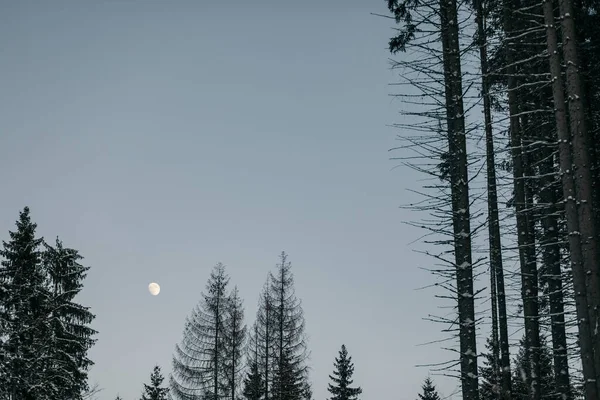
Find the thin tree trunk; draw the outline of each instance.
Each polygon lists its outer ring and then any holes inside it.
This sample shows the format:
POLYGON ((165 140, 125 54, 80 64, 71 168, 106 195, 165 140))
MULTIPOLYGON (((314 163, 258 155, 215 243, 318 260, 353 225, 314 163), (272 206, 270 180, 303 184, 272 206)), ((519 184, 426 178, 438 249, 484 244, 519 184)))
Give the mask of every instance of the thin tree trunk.
POLYGON ((218 294, 216 308, 217 312, 216 319, 215 339, 214 356, 215 363, 214 368, 213 386, 214 394, 213 396, 214 400, 218 400, 218 388, 219 390, 218 380, 220 357, 219 358, 220 350, 219 344, 220 340, 220 311, 220 301, 221 293, 218 294))
POLYGON ((270 335, 271 314, 270 316, 271 306, 270 299, 266 293, 265 298, 266 304, 265 309, 265 400, 269 400, 269 375, 270 359, 269 350, 271 345, 270 340, 271 340, 270 335))
POLYGON ((456 0, 440 0, 441 34, 443 53, 443 60, 449 152, 450 158, 450 174, 452 201, 454 244, 458 298, 458 307, 462 393, 464 400, 479 400, 477 357, 475 323, 470 220, 466 138, 463 101, 461 64, 456 0))
MULTIPOLYGON (((525 184, 525 165, 522 150, 522 135, 519 116, 519 110, 517 94, 517 84, 515 74, 515 67, 514 44, 506 43, 507 49, 507 61, 508 99, 510 119, 510 140, 513 165, 514 185, 514 201, 516 210, 517 232, 521 271, 523 308, 525 318, 526 356, 530 361, 531 370, 527 375, 528 386, 531 400, 540 400, 539 363, 539 330, 537 306, 537 286, 534 291, 532 277, 538 273, 530 269, 535 269, 535 256, 532 261, 530 255, 534 240, 530 236, 529 224, 525 207, 527 203, 525 184)), ((514 33, 512 21, 514 17, 512 11, 520 8, 519 0, 507 0, 504 4, 504 30, 508 36, 514 33)))
POLYGON ((492 308, 492 340, 494 364, 493 368, 497 374, 499 368, 502 377, 500 398, 506 400, 511 399, 511 373, 507 323, 506 303, 505 296, 501 240, 498 207, 495 158, 492 121, 488 79, 488 71, 487 46, 483 0, 476 0, 476 11, 482 80, 483 103, 486 140, 486 162, 487 170, 489 249, 490 253, 490 277, 492 308))
MULTIPOLYGON (((523 249, 527 261, 522 272, 522 282, 525 329, 530 332, 526 336, 530 362, 529 381, 532 400, 540 399, 542 395, 540 358, 541 352, 539 306, 539 286, 536 250, 536 231, 535 227, 536 217, 534 210, 533 191, 532 187, 534 176, 531 158, 535 150, 531 138, 527 144, 528 151, 524 152, 521 147, 521 155, 524 166, 523 186, 525 194, 525 202, 523 212, 526 223, 527 232, 524 236, 527 241, 523 249)), ((528 131, 532 133, 536 121, 532 121, 531 114, 522 116, 523 125, 529 127, 528 131)), ((526 143, 523 134, 520 141, 522 147, 526 143)), ((521 133, 525 132, 522 128, 521 133)))
POLYGON ((545 20, 552 86, 559 150, 560 169, 567 226, 571 265, 574 287, 580 351, 582 362, 585 399, 590 400, 598 399, 598 392, 595 384, 596 374, 596 368, 593 358, 593 346, 586 289, 586 282, 579 228, 578 212, 575 200, 575 184, 571 170, 572 165, 570 141, 565 104, 564 90, 556 29, 554 21, 554 9, 552 0, 545 0, 543 7, 545 20))
MULTIPOLYGON (((553 149, 545 148, 540 167, 540 173, 544 178, 541 183, 540 198, 544 206, 542 219, 543 237, 541 241, 543 261, 545 268, 545 277, 548 284, 549 312, 550 312, 554 374, 557 393, 561 395, 562 399, 567 400, 572 398, 567 351, 567 340, 566 336, 562 279, 559 228, 556 213, 556 196, 553 176, 554 168, 554 160, 552 156, 553 149)), ((548 138, 548 143, 553 139, 548 138)))

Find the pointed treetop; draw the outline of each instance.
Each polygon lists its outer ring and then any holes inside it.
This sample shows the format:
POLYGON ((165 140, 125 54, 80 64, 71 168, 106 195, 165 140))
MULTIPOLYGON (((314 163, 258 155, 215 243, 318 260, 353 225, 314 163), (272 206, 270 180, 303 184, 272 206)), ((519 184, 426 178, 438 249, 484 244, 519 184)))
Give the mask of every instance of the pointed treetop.
POLYGON ((422 386, 423 393, 418 395, 419 396, 419 400, 441 400, 441 399, 431 378, 427 377, 424 382, 422 386))
POLYGON ((362 388, 358 387, 351 387, 352 383, 353 383, 352 376, 354 372, 354 365, 352 362, 352 358, 349 356, 345 345, 342 345, 339 352, 339 356, 335 358, 333 375, 328 376, 332 382, 328 386, 328 390, 332 395, 331 400, 357 400, 359 395, 362 393, 362 388))

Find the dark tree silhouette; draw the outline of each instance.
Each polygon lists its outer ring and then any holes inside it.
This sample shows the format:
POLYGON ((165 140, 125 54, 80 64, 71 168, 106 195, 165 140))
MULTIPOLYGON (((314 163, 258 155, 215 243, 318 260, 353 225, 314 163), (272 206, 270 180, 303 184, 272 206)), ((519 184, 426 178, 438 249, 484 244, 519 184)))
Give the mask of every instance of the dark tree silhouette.
POLYGON ((161 387, 164 380, 160 367, 157 364, 154 368, 150 378, 150 384, 144 384, 144 392, 142 395, 141 400, 167 400, 168 396, 169 389, 167 388, 161 387))
POLYGON ((342 345, 339 356, 335 358, 333 376, 329 374, 329 378, 334 382, 328 384, 328 390, 332 395, 331 400, 357 400, 359 395, 362 393, 362 388, 358 387, 352 387, 353 382, 352 377, 354 370, 354 365, 351 356, 349 356, 345 345, 342 345))
POLYGON ((419 400, 441 400, 441 398, 438 393, 432 381, 430 377, 426 378, 423 385, 422 386, 423 393, 419 394, 419 400))

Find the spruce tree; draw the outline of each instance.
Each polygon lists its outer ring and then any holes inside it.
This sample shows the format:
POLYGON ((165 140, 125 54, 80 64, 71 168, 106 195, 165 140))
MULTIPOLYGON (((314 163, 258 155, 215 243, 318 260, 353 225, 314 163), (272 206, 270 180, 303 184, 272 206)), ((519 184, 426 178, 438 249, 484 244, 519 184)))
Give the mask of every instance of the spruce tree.
POLYGON ((226 381, 224 390, 228 395, 231 400, 236 400, 241 390, 244 365, 242 361, 243 352, 246 340, 247 328, 244 322, 244 315, 243 302, 239 296, 238 288, 235 286, 231 293, 227 299, 223 332, 223 343, 222 347, 223 351, 224 373, 226 381))
POLYGON ((248 340, 246 344, 246 355, 245 359, 247 366, 247 370, 243 385, 243 395, 246 400, 261 400, 265 393, 264 376, 261 370, 261 345, 259 331, 259 321, 257 320, 254 324, 252 329, 248 336, 248 340))
POLYGON ((331 400, 357 400, 362 391, 361 387, 351 387, 352 383, 353 383, 352 376, 354 372, 354 365, 351 356, 349 356, 345 345, 342 345, 341 349, 339 352, 339 357, 335 358, 333 375, 328 376, 335 384, 328 384, 328 390, 332 395, 331 400))
POLYGON ((50 307, 50 294, 46 285, 46 276, 42 267, 40 247, 43 239, 35 237, 36 224, 31 221, 28 208, 26 206, 20 214, 16 232, 9 232, 11 241, 4 242, 0 255, 5 259, 1 262, 0 273, 0 318, 2 331, 0 331, 0 398, 37 399, 57 397, 56 387, 48 382, 48 367, 52 366, 48 356, 47 341, 52 336, 46 316, 50 307))
POLYGON ((495 356, 493 349, 493 340, 489 337, 486 344, 487 352, 483 354, 483 364, 480 368, 480 393, 481 399, 491 400, 500 398, 502 383, 502 377, 498 368, 496 367, 495 356))
MULTIPOLYGON (((514 371, 512 400, 530 400, 530 389, 526 383, 530 382, 528 375, 530 372, 530 362, 527 356, 525 336, 521 339, 519 351, 516 357, 514 371)), ((552 356, 551 351, 543 335, 541 338, 541 347, 539 352, 540 356, 540 375, 539 379, 540 385, 540 399, 547 400, 558 398, 553 372, 552 356)))
POLYGON ((244 380, 243 395, 246 400, 261 400, 263 396, 264 392, 264 384, 262 375, 259 369, 258 363, 255 360, 250 366, 249 370, 244 380))
POLYGON ((50 349, 52 364, 50 369, 51 379, 58 391, 57 395, 62 399, 81 400, 89 388, 87 380, 89 368, 94 364, 88 357, 87 353, 96 341, 92 338, 97 332, 89 327, 95 316, 89 309, 74 301, 75 297, 83 289, 83 281, 89 268, 77 262, 83 258, 76 249, 64 248, 60 240, 56 239, 56 243, 54 247, 44 243, 46 249, 42 257, 44 268, 49 278, 51 298, 50 296, 51 312, 49 318, 52 333, 50 341, 52 345, 50 349))
POLYGON ((282 400, 298 400, 304 398, 306 386, 305 377, 302 370, 294 363, 294 358, 291 350, 287 348, 283 352, 281 357, 277 361, 273 382, 272 392, 275 397, 282 400))
POLYGON ((423 385, 422 386, 423 393, 418 395, 419 396, 419 400, 441 400, 441 398, 436 389, 430 377, 426 378, 423 385))
POLYGON ((182 342, 176 347, 173 359, 173 372, 170 379, 170 395, 175 399, 203 398, 205 400, 218 400, 228 395, 224 391, 227 379, 224 371, 226 367, 224 360, 224 326, 227 309, 227 287, 229 280, 223 264, 218 263, 212 271, 206 287, 206 293, 202 293, 202 300, 194 309, 191 316, 186 319, 182 342))
POLYGON ((142 395, 141 400, 167 400, 169 389, 161 387, 164 379, 160 368, 157 364, 154 368, 150 378, 150 385, 144 383, 144 392, 142 395))
POLYGON ((306 363, 308 357, 307 342, 304 330, 305 326, 303 311, 300 300, 295 295, 293 274, 291 270, 291 263, 287 261, 287 255, 282 251, 276 273, 269 274, 269 297, 272 303, 273 321, 272 327, 273 331, 273 348, 272 359, 273 379, 272 398, 276 400, 297 400, 304 399, 307 393, 308 377, 308 367, 306 363))

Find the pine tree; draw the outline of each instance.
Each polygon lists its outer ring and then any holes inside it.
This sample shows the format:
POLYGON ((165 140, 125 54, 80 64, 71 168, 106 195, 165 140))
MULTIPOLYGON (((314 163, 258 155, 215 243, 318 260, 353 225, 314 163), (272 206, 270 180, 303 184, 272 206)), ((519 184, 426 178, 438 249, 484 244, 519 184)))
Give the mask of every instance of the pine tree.
POLYGON ((418 395, 419 396, 419 400, 441 400, 441 398, 438 393, 430 377, 426 378, 423 385, 422 386, 423 393, 418 395))
POLYGON ((224 341, 224 325, 227 309, 227 287, 229 280, 223 264, 218 263, 212 271, 206 287, 206 293, 202 295, 202 300, 194 309, 191 316, 186 319, 182 342, 176 346, 175 353, 173 357, 173 372, 170 379, 170 394, 176 399, 188 399, 200 397, 206 400, 218 400, 223 398, 228 394, 224 392, 226 381, 223 345, 224 341))
POLYGON ((0 331, 0 377, 0 397, 31 399, 57 398, 56 388, 47 381, 47 369, 50 364, 47 348, 47 341, 51 337, 46 315, 50 307, 50 294, 46 285, 46 277, 42 267, 40 247, 43 239, 35 237, 36 224, 31 222, 29 210, 26 206, 21 213, 17 222, 17 230, 9 233, 11 240, 3 243, 3 249, 0 254, 4 259, 1 264, 0 273, 0 317, 2 331, 0 331))
POLYGON ((88 357, 87 352, 96 341, 91 337, 98 332, 88 327, 95 317, 88 308, 76 303, 74 299, 83 287, 83 281, 89 268, 81 265, 78 261, 83 257, 74 249, 64 248, 60 240, 56 239, 55 248, 44 243, 46 249, 42 257, 44 268, 49 277, 51 296, 51 307, 52 311, 49 319, 52 331, 51 348, 52 365, 49 371, 51 378, 58 390, 58 396, 63 399, 76 400, 81 400, 88 389, 87 377, 89 368, 94 364, 88 357))
POLYGON ((334 382, 328 384, 328 390, 332 395, 331 400, 358 400, 358 395, 362 394, 362 389, 359 387, 351 387, 352 383, 353 383, 352 376, 354 372, 354 365, 351 356, 349 356, 345 345, 342 345, 339 355, 340 356, 335 358, 333 376, 329 375, 329 378, 334 382))
POLYGON ((161 387, 164 378, 158 365, 157 364, 154 368, 150 378, 151 381, 150 385, 144 383, 144 392, 142 395, 141 400, 167 400, 169 389, 161 387))

